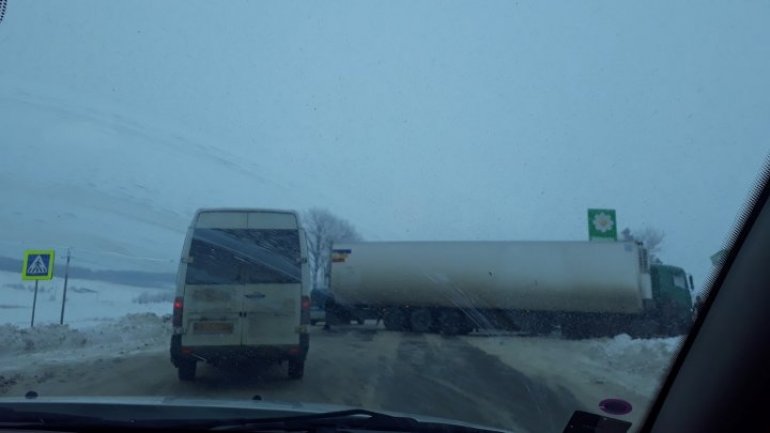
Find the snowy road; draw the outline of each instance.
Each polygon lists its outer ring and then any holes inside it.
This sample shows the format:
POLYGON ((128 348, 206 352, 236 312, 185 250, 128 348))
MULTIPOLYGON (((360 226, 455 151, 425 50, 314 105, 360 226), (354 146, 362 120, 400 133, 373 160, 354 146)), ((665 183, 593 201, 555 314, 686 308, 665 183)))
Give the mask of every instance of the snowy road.
POLYGON ((34 369, 4 370, 0 376, 0 396, 22 395, 30 389, 44 395, 151 395, 226 398, 251 398, 258 393, 263 399, 333 403, 454 418, 522 431, 537 432, 559 432, 574 409, 597 410, 596 405, 603 398, 622 397, 634 403, 635 410, 624 418, 635 421, 643 416, 648 397, 653 393, 662 368, 660 360, 646 371, 633 362, 639 353, 649 356, 661 343, 609 340, 593 342, 564 341, 557 338, 531 338, 518 336, 474 336, 447 338, 436 335, 419 335, 388 332, 369 324, 342 328, 329 332, 313 327, 305 379, 293 382, 286 378, 285 366, 234 372, 203 366, 195 383, 180 383, 169 361, 166 344, 156 344, 146 350, 118 355, 107 351, 100 356, 50 363, 38 363, 34 369), (608 368, 616 369, 622 376, 607 380, 608 368), (613 353, 613 345, 624 351, 613 353))

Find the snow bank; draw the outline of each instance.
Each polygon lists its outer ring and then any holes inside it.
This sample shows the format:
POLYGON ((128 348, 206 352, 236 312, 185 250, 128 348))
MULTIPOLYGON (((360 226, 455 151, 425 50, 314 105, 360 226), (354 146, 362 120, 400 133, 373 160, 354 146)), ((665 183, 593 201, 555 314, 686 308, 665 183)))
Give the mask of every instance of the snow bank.
MULTIPOLYGON (((497 357, 503 362, 515 369, 523 371, 531 375, 546 377, 558 376, 560 383, 570 383, 570 390, 582 389, 593 397, 585 397, 586 402, 597 396, 606 397, 611 385, 617 385, 623 390, 638 394, 645 403, 652 397, 676 355, 684 337, 644 339, 633 339, 627 335, 620 335, 613 338, 605 338, 582 340, 568 340, 551 337, 512 338, 508 336, 474 337, 464 337, 471 344, 497 357)), ((630 393, 624 392, 623 396, 627 397, 630 393)))
POLYGON ((597 378, 605 377, 609 381, 646 396, 653 396, 661 382, 665 376, 684 339, 680 337, 645 339, 633 339, 625 333, 612 338, 608 338, 582 341, 572 341, 569 349, 582 365, 593 365, 593 372, 597 378))
POLYGON ((628 334, 622 334, 610 339, 601 339, 588 341, 585 348, 586 356, 603 360, 608 367, 615 369, 622 367, 626 372, 644 375, 651 374, 661 374, 671 362, 678 351, 683 341, 683 337, 679 337, 648 339, 632 339, 628 334))
POLYGON ((31 328, 6 324, 0 326, 0 368, 8 370, 30 363, 48 363, 100 357, 120 356, 138 352, 164 350, 168 348, 171 334, 170 315, 159 316, 152 313, 128 314, 116 320, 105 320, 98 326, 80 329, 74 329, 67 325, 48 325, 31 328))
POLYGON ((64 347, 71 348, 84 346, 87 342, 87 336, 79 331, 70 328, 66 325, 48 325, 31 328, 20 328, 16 326, 7 324, 5 325, 0 325, 0 342, 2 342, 2 347, 0 347, 0 355, 25 353, 56 349, 64 347))

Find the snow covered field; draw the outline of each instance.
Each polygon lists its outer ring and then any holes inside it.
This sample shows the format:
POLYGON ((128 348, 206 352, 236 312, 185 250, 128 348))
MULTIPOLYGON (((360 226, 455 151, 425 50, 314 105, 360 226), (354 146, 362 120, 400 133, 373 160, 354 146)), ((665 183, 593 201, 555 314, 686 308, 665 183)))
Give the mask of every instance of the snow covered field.
MULTIPOLYGON (((78 329, 92 326, 130 314, 141 313, 151 313, 159 315, 171 314, 173 289, 169 287, 148 287, 144 288, 98 281, 70 279, 68 285, 67 300, 65 310, 65 324, 78 329)), ((34 290, 34 281, 21 281, 21 274, 0 271, 0 324, 8 324, 27 328, 30 323, 34 290)), ((63 278, 56 276, 53 280, 39 282, 35 321, 36 326, 59 323, 63 290, 63 278)))

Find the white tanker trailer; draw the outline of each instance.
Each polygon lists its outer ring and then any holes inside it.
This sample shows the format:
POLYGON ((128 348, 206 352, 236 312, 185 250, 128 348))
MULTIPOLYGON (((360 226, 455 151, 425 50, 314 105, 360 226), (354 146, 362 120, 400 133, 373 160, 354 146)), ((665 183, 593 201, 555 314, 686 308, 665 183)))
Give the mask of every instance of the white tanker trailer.
POLYGON ((460 334, 487 328, 522 330, 540 334, 549 333, 558 325, 565 336, 576 338, 624 333, 636 335, 660 334, 674 335, 686 332, 692 319, 692 306, 687 277, 682 268, 659 265, 649 266, 645 249, 633 242, 496 242, 484 241, 448 242, 369 242, 334 244, 330 269, 331 294, 326 306, 327 319, 331 324, 367 318, 382 319, 387 330, 460 334))

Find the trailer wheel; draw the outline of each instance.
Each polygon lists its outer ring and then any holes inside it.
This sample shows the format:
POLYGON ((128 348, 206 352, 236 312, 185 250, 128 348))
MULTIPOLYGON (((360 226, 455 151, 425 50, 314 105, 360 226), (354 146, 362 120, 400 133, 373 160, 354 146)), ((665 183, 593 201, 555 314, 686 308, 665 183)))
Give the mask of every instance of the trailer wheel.
POLYGON ((590 338, 594 335, 593 322, 587 317, 580 314, 570 314, 561 322, 561 330, 562 336, 568 339, 583 339, 590 338))
POLYGON ((459 311, 451 310, 446 310, 439 313, 438 319, 440 333, 447 336, 452 336, 460 334, 468 326, 464 326, 465 317, 459 311))
POLYGON ((462 335, 466 335, 471 333, 475 330, 475 326, 473 322, 468 318, 466 317, 462 322, 460 333, 462 335))
POLYGON ((577 340, 581 339, 588 338, 589 335, 582 323, 564 323, 561 328, 561 332, 563 337, 567 339, 573 340, 577 340))
POLYGON ((433 318, 432 313, 429 309, 423 308, 418 308, 411 311, 409 321, 410 319, 411 331, 418 333, 425 333, 429 332, 433 327, 433 318))
POLYGON ((531 323, 530 331, 533 335, 538 336, 545 336, 550 335, 553 329, 552 323, 547 320, 548 319, 537 319, 531 323))
POLYGON ((406 311, 404 309, 396 307, 386 309, 383 318, 383 323, 386 329, 393 331, 402 331, 406 330, 407 326, 408 318, 406 311))

